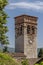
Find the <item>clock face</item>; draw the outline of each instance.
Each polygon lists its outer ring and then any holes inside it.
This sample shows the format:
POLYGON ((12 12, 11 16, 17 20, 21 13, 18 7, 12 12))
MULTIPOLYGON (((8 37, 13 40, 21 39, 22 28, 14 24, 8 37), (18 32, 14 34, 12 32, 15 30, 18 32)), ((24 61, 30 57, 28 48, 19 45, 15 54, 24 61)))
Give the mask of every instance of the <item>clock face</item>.
POLYGON ((33 43, 32 39, 28 39, 28 41, 31 45, 33 43))
POLYGON ((34 38, 31 34, 31 36, 28 36, 28 43, 31 44, 34 42, 34 38))
POLYGON ((29 40, 29 43, 32 44, 32 40, 29 40))

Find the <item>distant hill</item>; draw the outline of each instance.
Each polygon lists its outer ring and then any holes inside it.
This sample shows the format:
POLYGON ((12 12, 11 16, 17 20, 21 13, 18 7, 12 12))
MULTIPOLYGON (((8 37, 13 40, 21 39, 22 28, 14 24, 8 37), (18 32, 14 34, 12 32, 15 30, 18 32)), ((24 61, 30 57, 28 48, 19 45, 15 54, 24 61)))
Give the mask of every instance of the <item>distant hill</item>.
MULTIPOLYGON (((15 52, 15 48, 8 47, 8 49, 7 47, 8 52, 13 53, 15 52)), ((1 46, 0 44, 0 50, 3 51, 4 46, 1 46)))
POLYGON ((10 53, 14 53, 15 52, 15 48, 8 47, 8 49, 7 49, 10 53))
MULTIPOLYGON (((7 51, 8 49, 8 52, 13 53, 15 52, 15 48, 8 47, 7 51)), ((38 54, 41 48, 38 48, 37 50, 38 54)), ((1 48, 5 48, 0 46, 1 51, 3 49, 1 48)), ((42 47, 42 49, 43 49, 43 48, 42 47)))

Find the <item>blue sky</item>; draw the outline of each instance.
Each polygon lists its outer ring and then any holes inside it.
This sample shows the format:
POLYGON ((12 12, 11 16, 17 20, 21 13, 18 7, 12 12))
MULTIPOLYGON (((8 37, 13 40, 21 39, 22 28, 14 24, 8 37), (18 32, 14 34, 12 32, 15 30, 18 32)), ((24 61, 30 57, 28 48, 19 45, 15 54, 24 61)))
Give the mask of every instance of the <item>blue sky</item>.
POLYGON ((9 32, 7 34, 9 38, 9 43, 10 41, 9 47, 13 47, 14 49, 15 45, 15 24, 14 17, 22 14, 25 14, 33 16, 37 16, 38 18, 38 27, 36 28, 38 28, 37 41, 37 47, 43 47, 43 0, 9 0, 9 4, 10 5, 6 6, 5 10, 9 16, 10 18, 8 20, 7 27, 8 25, 9 32))

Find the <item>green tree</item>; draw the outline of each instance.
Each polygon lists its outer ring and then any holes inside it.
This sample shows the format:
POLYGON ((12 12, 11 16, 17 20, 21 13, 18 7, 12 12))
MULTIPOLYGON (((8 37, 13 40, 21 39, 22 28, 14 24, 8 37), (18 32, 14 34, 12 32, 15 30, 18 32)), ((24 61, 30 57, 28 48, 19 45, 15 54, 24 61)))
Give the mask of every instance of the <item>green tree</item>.
POLYGON ((7 47, 6 45, 3 50, 3 52, 8 52, 7 47))
POLYGON ((43 65, 43 62, 40 62, 40 65, 43 65))
POLYGON ((40 65, 38 63, 34 65, 40 65))
POLYGON ((6 0, 0 0, 0 42, 2 45, 7 44, 9 44, 8 36, 6 34, 8 31, 8 27, 6 25, 8 16, 5 11, 6 10, 4 10, 6 6, 8 3, 8 1, 6 0))
POLYGON ((34 65, 43 65, 43 61, 39 62, 41 63, 37 63, 34 65))
POLYGON ((43 57, 43 49, 41 48, 38 54, 38 57, 43 57))
POLYGON ((22 63, 21 61, 22 65, 29 65, 29 63, 27 59, 23 60, 22 63))
POLYGON ((21 65, 21 63, 20 63, 14 58, 13 58, 8 54, 4 53, 0 53, 0 65, 21 65))

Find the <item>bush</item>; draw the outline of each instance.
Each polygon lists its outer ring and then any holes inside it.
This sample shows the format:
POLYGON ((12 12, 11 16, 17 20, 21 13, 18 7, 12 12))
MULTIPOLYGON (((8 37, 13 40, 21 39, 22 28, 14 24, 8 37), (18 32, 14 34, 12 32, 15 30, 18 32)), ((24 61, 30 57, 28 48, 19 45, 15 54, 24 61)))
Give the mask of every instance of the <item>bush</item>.
POLYGON ((41 62, 34 65, 43 65, 43 61, 41 62))
POLYGON ((23 65, 29 65, 28 60, 26 59, 21 62, 22 64, 23 65))
POLYGON ((8 54, 4 53, 0 53, 0 65, 20 65, 17 61, 8 54))

